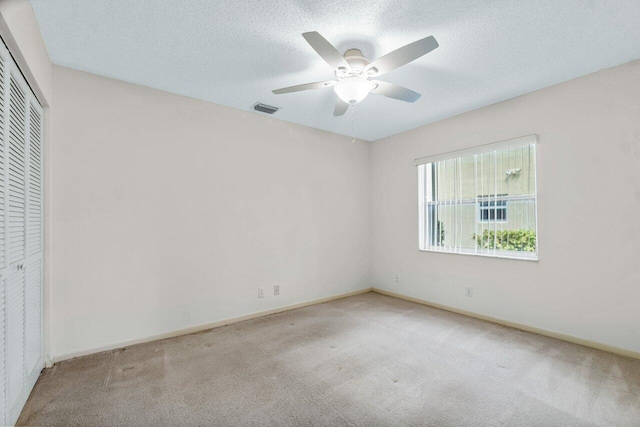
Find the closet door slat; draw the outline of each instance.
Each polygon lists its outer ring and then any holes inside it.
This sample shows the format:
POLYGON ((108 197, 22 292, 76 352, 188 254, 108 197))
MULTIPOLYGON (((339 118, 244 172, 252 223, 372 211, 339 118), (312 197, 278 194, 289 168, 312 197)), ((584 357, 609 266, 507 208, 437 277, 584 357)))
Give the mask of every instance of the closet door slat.
POLYGON ((35 105, 31 105, 30 110, 29 157, 28 196, 28 209, 27 228, 28 232, 27 241, 28 253, 30 256, 39 254, 42 250, 42 178, 41 173, 42 155, 42 118, 35 105))
MULTIPOLYGON (((5 142, 6 138, 5 125, 8 96, 5 92, 5 83, 4 85, 6 66, 4 60, 0 57, 0 269, 6 268, 6 257, 5 246, 6 242, 5 217, 5 142)), ((5 345, 3 341, 1 345, 5 345)))
POLYGON ((27 265, 26 272, 25 313, 25 367, 28 377, 36 370, 38 370, 42 355, 42 320, 41 316, 42 312, 41 295, 42 271, 42 264, 39 260, 35 260, 27 265))
POLYGON ((16 130, 8 135, 8 165, 9 179, 7 183, 8 217, 7 243, 11 250, 8 254, 8 265, 25 259, 25 254, 25 186, 25 174, 26 124, 26 105, 25 94, 12 75, 10 81, 10 92, 9 121, 11 128, 16 130))
POLYGON ((24 305, 24 271, 16 269, 7 279, 7 289, 6 306, 8 328, 7 341, 7 407, 11 410, 23 396, 24 388, 24 322, 25 318, 24 305))

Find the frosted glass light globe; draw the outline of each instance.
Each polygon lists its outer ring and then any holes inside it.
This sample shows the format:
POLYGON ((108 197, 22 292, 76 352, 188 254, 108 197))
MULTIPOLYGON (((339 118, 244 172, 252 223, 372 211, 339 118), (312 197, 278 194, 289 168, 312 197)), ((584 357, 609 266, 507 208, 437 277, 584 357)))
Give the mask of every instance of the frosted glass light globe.
POLYGON ((365 78, 357 76, 353 76, 342 79, 334 85, 334 92, 345 102, 353 105, 363 100, 375 86, 375 84, 365 78))

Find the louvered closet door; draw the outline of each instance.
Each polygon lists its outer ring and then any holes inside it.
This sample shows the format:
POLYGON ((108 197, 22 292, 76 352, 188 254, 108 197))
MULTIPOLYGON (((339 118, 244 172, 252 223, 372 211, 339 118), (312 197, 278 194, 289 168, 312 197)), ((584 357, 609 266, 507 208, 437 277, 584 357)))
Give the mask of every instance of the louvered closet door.
POLYGON ((36 381, 41 369, 43 360, 42 355, 42 308, 43 256, 43 221, 42 164, 43 118, 40 106, 32 101, 29 107, 29 135, 27 151, 27 175, 26 232, 26 268, 25 311, 25 357, 27 382, 29 388, 36 381))
POLYGON ((7 424, 6 417, 6 365, 6 318, 7 314, 6 309, 6 281, 4 274, 6 265, 5 252, 5 162, 5 152, 6 130, 5 126, 6 118, 6 107, 8 96, 5 90, 5 75, 6 65, 4 56, 0 56, 0 425, 7 424))
POLYGON ((0 346, 0 424, 14 424, 43 367, 43 339, 42 334, 43 228, 42 221, 43 113, 41 108, 19 70, 2 45, 0 45, 0 346))
POLYGON ((24 273, 25 251, 25 192, 25 155, 27 131, 27 101, 25 92, 21 87, 16 76, 10 74, 9 124, 6 157, 6 208, 5 213, 7 230, 6 234, 7 278, 7 322, 8 326, 7 353, 7 398, 9 414, 15 413, 21 405, 25 391, 24 353, 25 329, 25 277, 24 273))

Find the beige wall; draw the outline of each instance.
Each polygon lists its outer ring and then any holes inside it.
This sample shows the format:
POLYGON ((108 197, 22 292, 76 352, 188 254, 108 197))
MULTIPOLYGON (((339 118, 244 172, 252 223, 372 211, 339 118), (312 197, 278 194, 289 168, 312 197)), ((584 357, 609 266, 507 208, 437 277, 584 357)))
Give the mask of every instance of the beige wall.
POLYGON ((372 209, 373 215, 372 282, 375 287, 498 318, 638 352, 640 348, 640 221, 640 64, 636 62, 606 70, 372 143, 372 209), (417 171, 413 159, 517 137, 538 133, 539 262, 520 261, 418 251, 417 171), (466 286, 474 287, 473 297, 465 297, 466 286), (395 282, 395 274, 400 274, 400 283, 395 282))
POLYGON ((53 116, 56 145, 52 157, 52 250, 55 255, 52 271, 52 354, 54 358, 237 316, 369 287, 370 188, 368 143, 253 114, 56 66, 54 70, 55 111, 53 116), (257 299, 258 287, 264 287, 267 298, 257 299), (280 285, 281 296, 273 297, 273 285, 280 285))
POLYGON ((640 191, 640 65, 627 64, 414 130, 371 144, 351 144, 347 138, 63 68, 53 70, 28 0, 1 0, 0 5, 0 32, 44 105, 51 107, 55 92, 56 108, 45 111, 46 132, 45 167, 45 337, 52 341, 49 354, 58 357, 195 325, 366 287, 370 285, 488 315, 640 352, 637 326, 640 322, 639 223, 640 191), (417 229, 417 179, 413 159, 534 133, 539 135, 538 157, 540 262, 529 262, 419 252, 417 229), (256 299, 259 284, 269 293, 275 283, 282 287, 282 296, 256 299), (464 297, 465 286, 474 286, 474 298, 464 297), (52 307, 46 307, 50 289, 52 307))

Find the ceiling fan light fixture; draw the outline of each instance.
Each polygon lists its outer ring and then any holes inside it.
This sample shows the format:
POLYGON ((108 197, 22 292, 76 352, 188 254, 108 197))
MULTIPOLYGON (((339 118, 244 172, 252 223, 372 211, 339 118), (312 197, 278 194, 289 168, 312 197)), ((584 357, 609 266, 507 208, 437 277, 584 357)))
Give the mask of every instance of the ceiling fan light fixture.
POLYGON ((360 102, 365 99, 368 94, 375 88, 375 84, 365 78, 357 76, 351 76, 353 77, 348 77, 341 80, 334 85, 334 90, 338 97, 345 102, 353 105, 360 102))
POLYGON ((409 89, 385 81, 371 80, 405 65, 425 55, 438 47, 438 43, 432 35, 404 46, 382 56, 371 62, 365 57, 359 49, 353 48, 349 49, 342 54, 318 32, 313 31, 301 34, 309 44, 333 70, 337 80, 301 84, 271 91, 277 95, 322 88, 333 87, 338 98, 335 106, 333 115, 337 117, 344 115, 350 106, 358 103, 365 99, 370 92, 389 98, 411 103, 420 98, 420 94, 409 89))

